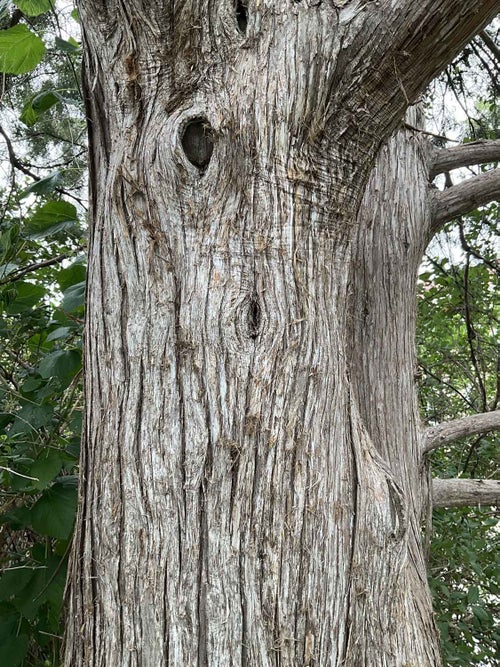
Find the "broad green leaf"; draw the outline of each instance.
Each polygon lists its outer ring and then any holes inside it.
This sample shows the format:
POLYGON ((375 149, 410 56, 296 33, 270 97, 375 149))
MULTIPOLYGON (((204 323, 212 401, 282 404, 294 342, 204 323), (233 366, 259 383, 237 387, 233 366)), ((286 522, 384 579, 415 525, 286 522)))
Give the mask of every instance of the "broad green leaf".
POLYGON ((64 291, 62 305, 63 311, 72 312, 82 307, 85 303, 86 283, 82 282, 68 288, 68 289, 64 291))
POLYGON ((34 377, 28 377, 22 385, 21 389, 23 393, 30 393, 37 389, 41 386, 43 382, 40 378, 34 377))
POLYGON ((16 595, 28 584, 32 577, 34 569, 26 567, 8 570, 6 570, 4 574, 0 577, 0 600, 4 601, 8 601, 16 595))
POLYGON ((16 415, 15 421, 11 428, 10 433, 12 435, 16 433, 25 433, 38 430, 38 429, 51 423, 53 415, 53 407, 50 405, 39 405, 31 403, 26 403, 16 415))
POLYGON ((39 560, 39 566, 33 570, 31 579, 28 586, 23 589, 12 601, 14 605, 22 614, 26 618, 34 621, 41 606, 48 602, 50 606, 54 608, 56 619, 59 615, 62 604, 65 581, 66 568, 60 558, 50 555, 39 560))
POLYGON ((39 372, 42 378, 56 377, 63 380, 71 379, 81 367, 81 353, 77 350, 59 350, 46 355, 39 364, 39 372))
POLYGON ((62 95, 56 91, 49 90, 39 93, 26 103, 20 116, 20 120, 28 126, 33 126, 40 116, 59 102, 64 101, 64 99, 62 95))
POLYGON ((61 469, 62 463, 61 459, 56 450, 49 450, 48 452, 44 452, 38 460, 34 462, 30 468, 29 474, 30 476, 38 479, 38 482, 32 482, 32 486, 37 489, 41 490, 47 487, 50 482, 57 476, 61 469))
POLYGON ((80 49, 80 45, 72 38, 69 40, 65 40, 60 38, 56 36, 55 40, 55 44, 57 49, 64 53, 72 54, 79 53, 80 49))
POLYGON ((39 304, 39 303, 46 293, 46 289, 41 285, 20 281, 18 281, 12 284, 11 289, 15 289, 15 298, 11 299, 9 303, 6 307, 7 313, 19 313, 30 309, 39 304))
POLYGON ((31 511, 32 517, 32 526, 35 531, 48 536, 63 539, 69 538, 74 522, 77 504, 77 491, 76 486, 72 486, 58 482, 44 492, 39 500, 36 502, 31 511))
POLYGON ((18 667, 23 661, 28 651, 29 641, 29 637, 24 634, 18 636, 14 635, 7 638, 2 641, 1 652, 2 667, 18 667))
POLYGON ((19 225, 15 224, 8 229, 0 234, 0 257, 3 261, 8 255, 11 248, 15 246, 18 240, 19 234, 19 225))
POLYGON ((24 24, 20 24, 11 28, 0 31, 0 72, 12 74, 23 74, 32 70, 39 64, 42 59, 45 52, 45 46, 42 40, 32 32, 24 24))
POLYGON ((35 182, 23 191, 20 196, 20 200, 30 194, 47 194, 52 192, 60 186, 63 180, 61 172, 56 171, 46 177, 35 182))
POLYGON ((480 606, 477 605, 472 607, 472 612, 474 615, 479 621, 483 623, 487 623, 491 621, 490 615, 488 614, 487 610, 480 606))
POLYGON ((81 440, 80 436, 74 436, 70 441, 67 446, 65 451, 70 457, 76 461, 78 461, 80 454, 81 444, 81 440))
POLYGON ((479 590, 477 586, 471 586, 473 587, 469 588, 468 595, 467 595, 469 604, 470 603, 474 603, 478 602, 480 596, 479 595, 479 590))
POLYGON ((14 530, 21 530, 26 528, 31 525, 31 512, 28 508, 24 507, 19 507, 11 510, 1 515, 1 522, 7 524, 14 530))
POLYGON ((27 222, 24 229, 25 235, 30 239, 40 239, 56 233, 64 229, 69 229, 75 226, 78 220, 77 214, 75 206, 65 201, 50 201, 39 208, 27 222))
POLYGON ((86 272, 86 267, 81 262, 77 261, 68 267, 60 270, 56 277, 57 282, 63 292, 71 286, 74 286, 85 282, 86 272))
POLYGON ((14 3, 25 15, 30 16, 37 16, 41 14, 51 10, 53 6, 52 0, 15 0, 14 3))
POLYGON ((58 328, 49 333, 45 341, 49 342, 55 340, 63 339, 67 338, 70 332, 74 330, 70 327, 58 327, 58 328))

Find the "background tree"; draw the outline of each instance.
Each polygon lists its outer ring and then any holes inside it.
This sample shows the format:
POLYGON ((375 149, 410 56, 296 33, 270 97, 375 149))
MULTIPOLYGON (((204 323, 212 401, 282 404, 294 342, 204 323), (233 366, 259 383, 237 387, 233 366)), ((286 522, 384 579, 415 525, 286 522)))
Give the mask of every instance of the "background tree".
MULTIPOLYGON (((366 419, 368 423, 369 420, 369 416, 368 414, 368 419, 366 415, 365 414, 365 419, 366 419)), ((362 332, 364 336, 367 332, 366 329, 362 332)), ((13 602, 17 602, 17 606, 19 606, 19 600, 13 602)), ((11 432, 10 431, 9 427, 8 429, 7 427, 7 433, 11 432)), ((455 414, 451 413, 453 415, 451 416, 456 416, 456 412, 455 414)), ((14 608, 16 608, 16 604, 13 604, 14 608)), ((369 207, 373 207, 371 203, 369 207)), ((242 11, 240 7, 240 12, 242 11)), ((373 423, 371 425, 373 428, 373 423)), ((382 239, 384 238, 382 235, 382 239)), ((241 24, 240 26, 241 29, 241 24)), ((411 330, 410 333, 411 335, 411 330)), ((239 22, 241 23, 241 21, 239 22)), ((410 337, 411 339, 411 336, 410 337)))

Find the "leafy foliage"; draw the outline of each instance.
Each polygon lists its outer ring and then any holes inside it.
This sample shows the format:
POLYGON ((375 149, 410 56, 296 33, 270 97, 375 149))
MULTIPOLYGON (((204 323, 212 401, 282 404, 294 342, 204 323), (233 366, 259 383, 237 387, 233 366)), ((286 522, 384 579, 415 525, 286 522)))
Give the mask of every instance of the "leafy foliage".
MULTIPOLYGON (((81 340, 84 305, 85 263, 85 212, 79 192, 84 181, 83 144, 78 141, 84 130, 77 72, 79 55, 78 43, 60 30, 61 15, 43 14, 52 8, 50 0, 15 3, 29 19, 30 31, 36 30, 44 41, 45 57, 34 74, 6 80, 1 130, 11 168, 0 189, 0 446, 0 654, 2 667, 58 665, 61 634, 61 612, 69 546, 77 502, 77 467, 81 426, 81 340)), ((27 26, 22 23, 0 31, 0 51, 4 35, 26 34, 27 26)), ((17 55, 23 54, 23 43, 17 43, 17 55)))
POLYGON ((32 214, 3 220, 0 227, 0 290, 2 346, 0 350, 0 470, 2 491, 0 497, 2 553, 4 573, 0 578, 0 628, 3 621, 16 616, 16 625, 7 624, 15 633, 11 638, 14 660, 24 646, 27 659, 24 664, 42 664, 31 658, 57 654, 58 638, 61 632, 59 614, 61 606, 68 545, 76 507, 76 471, 81 423, 81 395, 80 384, 83 293, 75 291, 85 280, 85 266, 79 253, 82 248, 82 230, 74 218, 68 227, 66 210, 73 216, 74 207, 63 200, 52 200, 36 208, 32 214), (26 586, 11 591, 11 581, 18 576, 27 577, 26 586), (31 642, 18 642, 20 626, 31 642), (43 226, 39 229, 40 210, 43 210, 43 226))
MULTIPOLYGON (((419 358, 423 373, 420 393, 423 412, 428 422, 435 423, 472 413, 498 409, 500 400, 498 329, 500 318, 500 272, 495 244, 498 238, 498 204, 493 204, 448 226, 430 246, 420 279, 419 315, 419 358)), ((500 567, 498 520, 489 507, 481 508, 447 508, 434 511, 430 566, 430 581, 445 663, 450 666, 493 665, 498 661, 500 596, 496 577, 500 567)), ((433 474, 442 477, 489 477, 500 468, 500 438, 498 434, 471 437, 432 454, 433 474)))

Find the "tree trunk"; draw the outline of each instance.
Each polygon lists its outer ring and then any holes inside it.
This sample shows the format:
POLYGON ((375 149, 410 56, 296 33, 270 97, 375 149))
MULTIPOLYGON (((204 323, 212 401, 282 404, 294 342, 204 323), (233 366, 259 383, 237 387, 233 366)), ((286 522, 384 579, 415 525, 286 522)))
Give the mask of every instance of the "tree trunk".
MULTIPOLYGON (((356 214, 379 144, 398 123, 409 100, 440 65, 429 58, 418 75, 386 52, 381 10, 360 2, 239 2, 135 2, 80 2, 85 31, 87 104, 90 121, 92 218, 86 339, 86 423, 83 444, 81 497, 68 592, 67 667, 189 665, 282 666, 440 665, 420 541, 420 519, 427 496, 414 388, 414 293, 416 269, 425 243, 425 220, 418 224, 420 192, 406 189, 422 158, 417 140, 388 145, 365 201, 375 215, 356 214)), ((420 50, 413 31, 435 2, 429 0, 407 15, 403 7, 391 26, 396 49, 420 50)), ((439 16, 426 34, 446 41, 451 3, 441 0, 439 16)), ((464 0, 463 22, 472 26, 478 4, 464 0)), ((484 23, 495 3, 484 1, 484 23)))

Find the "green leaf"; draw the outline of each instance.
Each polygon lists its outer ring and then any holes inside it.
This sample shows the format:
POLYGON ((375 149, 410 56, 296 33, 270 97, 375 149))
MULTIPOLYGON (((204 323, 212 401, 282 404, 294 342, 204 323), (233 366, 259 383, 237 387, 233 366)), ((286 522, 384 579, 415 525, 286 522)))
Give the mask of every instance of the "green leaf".
POLYGON ((470 603, 474 603, 478 602, 480 596, 479 595, 479 590, 477 586, 471 586, 473 587, 469 588, 467 596, 469 604, 470 603))
POLYGON ((29 585, 16 596, 12 602, 25 618, 32 620, 36 619, 40 609, 47 601, 55 610, 55 616, 57 621, 62 604, 65 580, 65 567, 61 567, 61 559, 50 555, 40 561, 40 566, 33 571, 29 585))
POLYGON ((59 102, 64 101, 64 97, 57 92, 49 90, 39 93, 25 104, 19 119, 29 127, 33 126, 42 114, 54 106, 59 102))
MULTIPOLYGON (((73 329, 70 327, 58 327, 58 328, 49 333, 45 341, 49 342, 55 340, 63 339, 67 338, 70 333, 73 329)), ((24 390, 24 385, 23 388, 24 390)))
POLYGON ((29 637, 25 634, 17 636, 10 636, 2 641, 1 651, 2 667, 18 667, 23 661, 28 651, 29 641, 29 637))
POLYGON ((62 175, 60 171, 56 171, 46 177, 35 182, 23 191, 20 196, 20 200, 30 194, 47 194, 52 192, 60 186, 63 180, 62 175))
POLYGON ((53 413, 53 407, 50 405, 39 405, 31 403, 26 403, 16 415, 15 421, 10 430, 10 435, 18 433, 25 433, 31 431, 35 431, 44 426, 47 426, 52 421, 53 413))
POLYGON ((56 48, 61 52, 71 54, 75 54, 80 52, 80 45, 72 38, 69 40, 65 40, 60 38, 56 36, 55 41, 56 48))
POLYGON ((26 379, 22 385, 21 389, 24 394, 30 393, 39 388, 43 381, 39 378, 31 376, 26 379))
POLYGON ((63 200, 59 201, 51 201, 41 206, 27 222, 24 229, 26 237, 30 239, 40 239, 55 234, 64 229, 70 229, 76 226, 78 220, 75 206, 63 200))
POLYGON ((11 289, 15 289, 15 297, 10 299, 8 305, 6 305, 6 311, 9 313, 19 313, 30 309, 39 304, 40 300, 45 296, 46 290, 43 286, 21 281, 19 281, 12 284, 11 289))
POLYGON ((57 476, 61 469, 62 463, 61 459, 57 452, 58 451, 50 450, 48 452, 44 452, 38 460, 34 462, 30 469, 29 475, 38 479, 38 482, 32 482, 33 487, 40 490, 45 489, 53 479, 57 476))
POLYGON ((81 285, 85 283, 86 271, 86 267, 81 262, 77 261, 68 267, 60 270, 57 275, 56 280, 63 292, 71 286, 81 285))
POLYGON ((59 350, 46 355, 39 364, 39 372, 42 378, 56 377, 62 380, 71 379, 81 367, 81 353, 77 350, 59 350))
POLYGON ((18 594, 21 590, 25 588, 31 579, 33 574, 33 569, 31 568, 26 567, 7 570, 0 578, 0 600, 5 601, 9 601, 18 594))
POLYGON ((85 281, 82 282, 70 287, 64 291, 62 305, 63 310, 70 312, 77 310, 83 306, 85 302, 86 285, 85 281))
POLYGON ((41 14, 51 10, 53 6, 52 0, 15 0, 14 3, 26 16, 37 16, 41 14))
POLYGON ((44 492, 41 498, 36 502, 31 511, 32 517, 32 526, 35 531, 48 536, 63 539, 69 538, 74 522, 77 504, 77 491, 76 486, 58 482, 44 492))
POLYGON ((42 40, 32 32, 24 24, 20 24, 11 28, 0 31, 0 72, 12 74, 23 74, 32 70, 39 64, 42 59, 45 52, 45 46, 42 40))
POLYGON ((4 513, 1 516, 1 522, 7 524, 14 530, 21 530, 26 528, 31 525, 31 512, 28 508, 24 507, 19 507, 4 513))
POLYGON ((486 610, 483 607, 479 606, 475 606, 472 608, 472 612, 477 619, 483 623, 487 623, 491 621, 490 616, 486 610))

